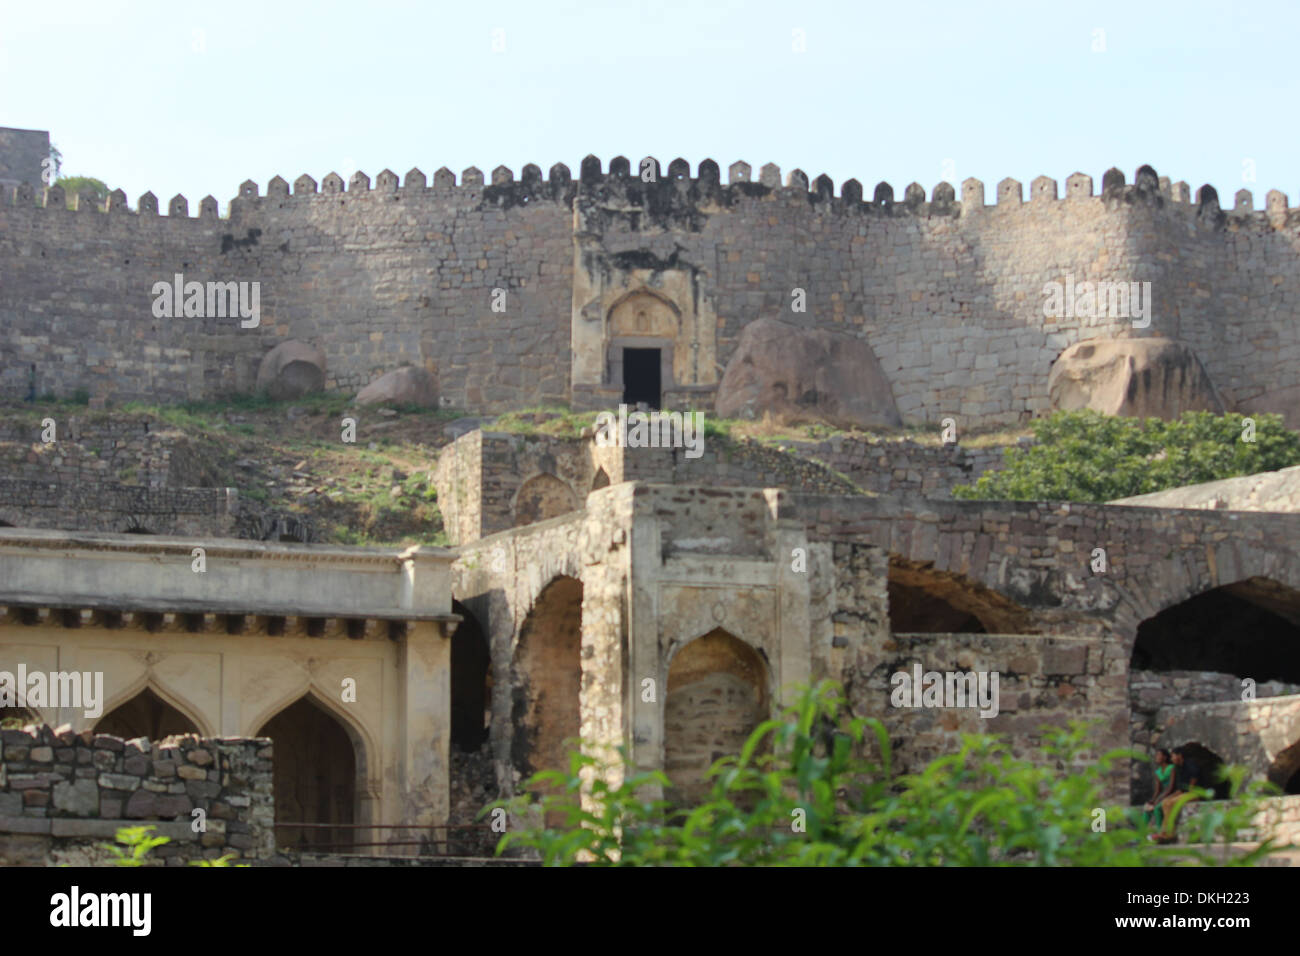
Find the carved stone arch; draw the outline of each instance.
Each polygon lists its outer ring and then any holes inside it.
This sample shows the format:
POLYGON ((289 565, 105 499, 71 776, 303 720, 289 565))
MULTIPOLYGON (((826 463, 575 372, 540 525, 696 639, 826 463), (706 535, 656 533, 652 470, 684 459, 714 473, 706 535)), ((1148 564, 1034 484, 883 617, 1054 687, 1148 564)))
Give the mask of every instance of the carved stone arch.
POLYGON ((770 716, 773 699, 773 671, 758 648, 724 627, 718 627, 679 644, 665 656, 665 671, 663 716, 664 770, 674 785, 668 798, 678 804, 691 804, 702 798, 709 790, 704 775, 718 757, 738 755, 755 728, 770 716))
POLYGON ((606 338, 623 337, 663 338, 673 342, 681 332, 682 311, 674 301, 653 289, 646 287, 639 287, 619 296, 610 306, 606 314, 606 338), (637 320, 644 317, 643 325, 637 320))
POLYGON ((516 491, 511 506, 514 528, 543 521, 579 510, 581 506, 579 498, 570 486, 551 472, 538 472, 523 482, 516 491))
POLYGON ((216 724, 206 718, 200 709, 189 702, 181 695, 167 689, 147 668, 128 688, 104 703, 100 717, 96 719, 94 726, 98 726, 107 717, 124 704, 129 702, 147 689, 164 703, 176 710, 192 724, 200 736, 212 737, 217 735, 216 724))

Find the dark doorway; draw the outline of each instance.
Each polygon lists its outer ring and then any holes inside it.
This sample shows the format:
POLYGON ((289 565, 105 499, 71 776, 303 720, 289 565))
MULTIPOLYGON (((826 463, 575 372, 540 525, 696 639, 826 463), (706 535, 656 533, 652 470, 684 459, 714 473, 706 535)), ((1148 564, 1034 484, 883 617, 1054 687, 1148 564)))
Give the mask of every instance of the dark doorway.
MULTIPOLYGON (((335 717, 308 697, 303 697, 283 710, 264 725, 257 736, 270 737, 274 745, 273 780, 276 823, 350 824, 355 823, 356 751, 346 731, 335 717)), ((341 829, 284 827, 277 830, 277 845, 301 849, 339 849, 346 852, 353 842, 353 831, 345 825, 341 829)))
POLYGON ((642 402, 651 408, 658 409, 661 401, 661 350, 657 348, 623 348, 624 403, 632 407, 642 402))
POLYGON ((475 616, 458 601, 452 601, 453 612, 464 617, 451 639, 451 738, 453 746, 465 753, 475 753, 487 738, 490 724, 491 678, 491 662, 487 640, 475 616))

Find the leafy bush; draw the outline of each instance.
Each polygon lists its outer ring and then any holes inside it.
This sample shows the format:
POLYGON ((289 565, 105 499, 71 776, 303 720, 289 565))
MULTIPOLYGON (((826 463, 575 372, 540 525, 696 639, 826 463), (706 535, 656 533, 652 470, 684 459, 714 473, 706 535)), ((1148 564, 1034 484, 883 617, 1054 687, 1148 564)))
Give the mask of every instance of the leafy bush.
MULTIPOLYGON (((157 828, 152 825, 140 826, 119 828, 115 834, 116 841, 126 847, 125 851, 116 845, 108 844, 101 844, 102 848, 109 850, 114 856, 113 865, 121 867, 143 867, 146 856, 156 847, 170 842, 170 838, 165 836, 155 836, 151 833, 157 828)), ((227 854, 212 860, 192 860, 189 865, 200 867, 229 867, 236 854, 227 854)), ((238 867, 248 867, 248 864, 234 864, 238 867)))
POLYGON ((986 473, 973 484, 953 488, 954 498, 1012 500, 1108 501, 1188 485, 1274 470, 1300 464, 1300 435, 1286 428, 1280 415, 1255 415, 1254 441, 1243 441, 1243 417, 1192 411, 1173 421, 1109 417, 1090 411, 1060 412, 1031 424, 1037 442, 1028 448, 1006 448, 1004 470, 986 473))
POLYGON ((83 192, 93 195, 98 204, 102 207, 109 195, 110 191, 106 183, 94 177, 81 176, 59 177, 55 183, 65 190, 66 202, 68 209, 74 209, 77 197, 83 192))
MULTIPOLYGON (((935 760, 919 773, 897 777, 892 771, 889 737, 881 721, 850 717, 837 685, 825 683, 804 692, 783 717, 758 726, 738 757, 721 758, 710 770, 711 792, 701 805, 681 809, 653 796, 654 787, 669 788, 664 773, 639 771, 626 761, 608 763, 591 755, 571 754, 569 770, 537 773, 507 808, 526 824, 507 833, 498 844, 499 854, 514 846, 537 850, 547 865, 740 865, 905 866, 1066 865, 1145 866, 1215 860, 1199 846, 1165 847, 1148 842, 1139 808, 1105 806, 1101 793, 1127 751, 1116 751, 1085 761, 1086 724, 1043 728, 1043 763, 1014 759, 997 736, 966 735, 958 752, 935 760), (605 775, 618 766, 622 780, 612 784, 605 775), (583 776, 590 778, 588 804, 583 806, 583 776)), ((1265 785, 1242 786, 1242 771, 1233 776, 1233 799, 1184 823, 1183 830, 1192 845, 1235 840, 1238 830, 1249 827, 1265 785)), ((1267 840, 1230 863, 1251 864, 1274 849, 1267 840)))

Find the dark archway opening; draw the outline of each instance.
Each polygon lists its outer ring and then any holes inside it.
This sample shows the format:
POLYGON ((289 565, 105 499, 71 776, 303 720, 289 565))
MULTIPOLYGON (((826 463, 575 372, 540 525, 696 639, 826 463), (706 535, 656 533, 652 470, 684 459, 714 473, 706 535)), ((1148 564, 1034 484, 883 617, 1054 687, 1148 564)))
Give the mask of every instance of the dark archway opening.
POLYGON ((658 409, 661 404, 662 393, 661 370, 661 350, 657 348, 623 348, 624 403, 633 407, 640 403, 644 403, 652 409, 658 409))
POLYGON ((986 628, 974 614, 954 607, 943 599, 923 588, 900 583, 891 577, 888 583, 888 594, 891 628, 894 633, 987 633, 986 628))
POLYGON ((1300 794, 1300 741, 1297 741, 1277 754, 1268 772, 1268 780, 1276 785, 1286 794, 1300 794))
MULTIPOLYGON (((521 628, 513 668, 511 761, 525 778, 541 770, 569 770, 569 751, 576 747, 580 729, 582 582, 570 577, 557 577, 542 592, 521 628)), ((556 825, 563 820, 547 818, 556 825)))
POLYGON ((350 737, 337 718, 307 696, 287 707, 265 724, 257 734, 273 740, 273 782, 278 845, 297 849, 346 850, 351 848, 356 830, 349 828, 303 828, 278 826, 283 823, 354 824, 356 820, 357 755, 350 737))
POLYGON ((180 711, 165 701, 149 688, 145 688, 136 695, 102 717, 95 727, 97 733, 128 739, 144 737, 154 742, 171 735, 200 733, 196 725, 180 711))
POLYGON ((1210 671, 1252 678, 1258 683, 1274 680, 1300 684, 1300 593, 1265 579, 1255 578, 1203 592, 1157 614, 1139 625, 1132 658, 1132 671, 1210 671))
POLYGON ((490 727, 491 683, 491 658, 486 636, 476 617, 460 601, 453 601, 452 611, 464 618, 457 628, 451 640, 451 740, 454 747, 465 753, 476 752, 487 739, 490 727))
POLYGON ((1034 632, 1028 611, 1003 595, 954 573, 936 571, 930 563, 915 562, 891 555, 887 585, 891 632, 896 634, 947 633, 995 633, 1010 634, 1034 632))
POLYGON ((1194 761, 1198 765, 1203 776, 1198 782, 1198 787, 1212 789, 1214 794, 1213 800, 1226 800, 1230 795, 1230 782, 1221 779, 1224 761, 1220 756, 1198 742, 1193 741, 1182 745, 1185 760, 1194 761))
POLYGON ((610 485, 610 478, 602 466, 597 472, 593 479, 592 490, 598 490, 610 485))

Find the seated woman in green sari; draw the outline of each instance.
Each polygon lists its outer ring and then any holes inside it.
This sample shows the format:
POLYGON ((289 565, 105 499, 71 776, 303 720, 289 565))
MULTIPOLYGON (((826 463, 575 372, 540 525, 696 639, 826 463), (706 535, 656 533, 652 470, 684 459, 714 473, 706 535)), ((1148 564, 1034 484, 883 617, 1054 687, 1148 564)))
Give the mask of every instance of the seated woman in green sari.
POLYGON ((1161 748, 1156 751, 1154 762, 1154 771, 1156 779, 1156 791, 1151 800, 1144 805, 1143 819, 1149 826, 1154 817, 1156 831, 1160 829, 1163 823, 1163 810, 1160 803, 1171 793, 1174 780, 1174 768, 1168 750, 1161 748))

